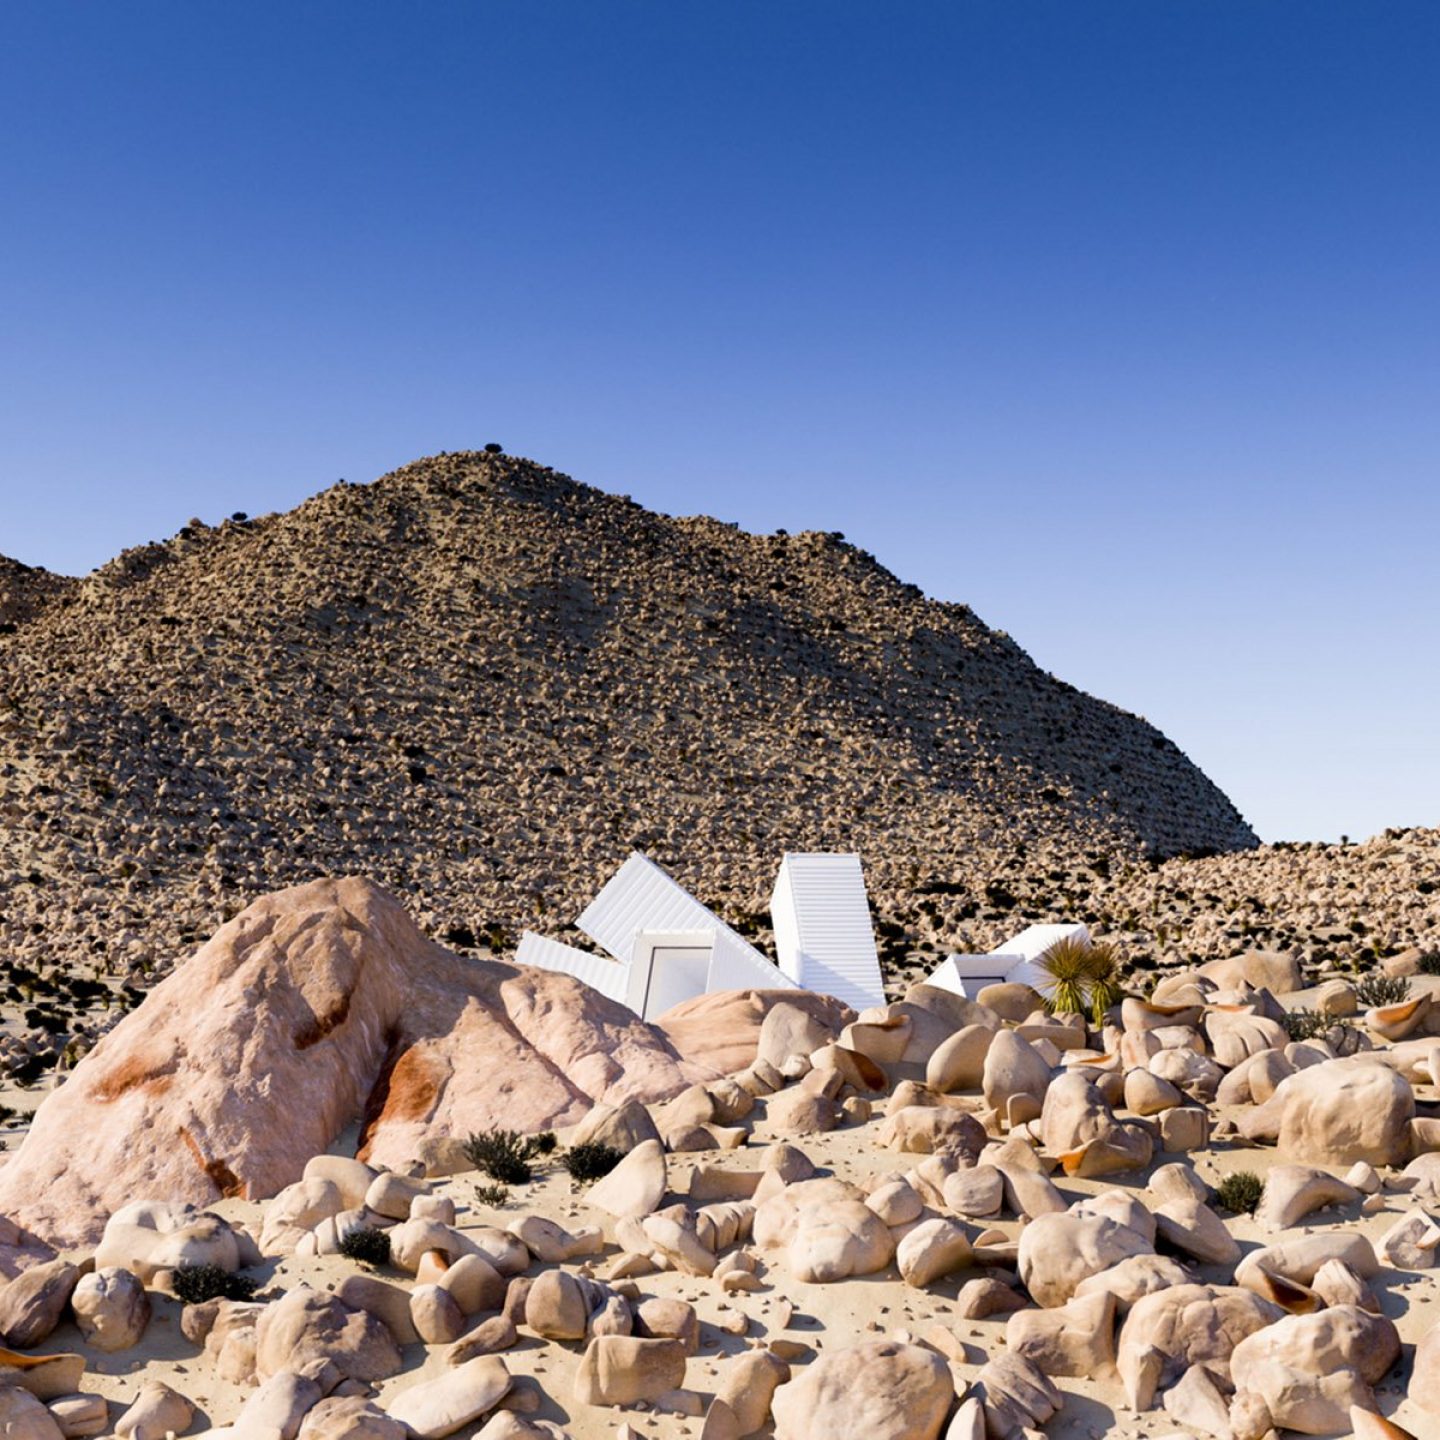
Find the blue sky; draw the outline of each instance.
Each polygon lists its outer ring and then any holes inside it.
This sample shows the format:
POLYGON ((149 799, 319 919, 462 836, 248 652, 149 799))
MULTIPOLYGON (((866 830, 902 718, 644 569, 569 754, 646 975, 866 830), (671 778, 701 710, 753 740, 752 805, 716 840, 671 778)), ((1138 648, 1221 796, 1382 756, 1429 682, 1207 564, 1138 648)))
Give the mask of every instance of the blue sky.
POLYGON ((836 528, 934 595, 967 602, 1060 676, 1148 716, 1190 752, 1267 838, 1357 838, 1391 825, 1440 824, 1440 158, 1440 6, 1255 0, 723 3, 98 4, 9 0, 0 24, 0 553, 73 573, 199 517, 287 507, 338 478, 369 479, 415 456, 493 441, 670 513, 710 512, 756 529, 836 528))

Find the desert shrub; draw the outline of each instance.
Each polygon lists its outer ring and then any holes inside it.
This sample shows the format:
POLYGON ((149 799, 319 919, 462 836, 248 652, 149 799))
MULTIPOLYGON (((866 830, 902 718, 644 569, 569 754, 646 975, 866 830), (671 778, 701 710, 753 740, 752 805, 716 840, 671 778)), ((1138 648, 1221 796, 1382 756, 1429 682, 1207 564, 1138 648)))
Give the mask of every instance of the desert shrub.
POLYGON ((250 1277, 230 1273, 215 1264, 180 1265, 173 1271, 172 1288, 177 1298, 186 1304, 199 1304, 212 1299, 222 1298, 237 1301, 247 1301, 253 1296, 259 1283, 250 1277))
POLYGON ((1418 973, 1429 976, 1440 975, 1440 950, 1428 951, 1421 956, 1418 962, 1418 973))
POLYGON ((1410 981, 1403 977, 1391 977, 1380 974, 1369 974, 1359 981, 1355 988, 1357 1002, 1364 1009, 1374 1008, 1402 1003, 1410 998, 1410 981))
POLYGON ((1305 1041, 1323 1035, 1330 1025, 1329 1019, 1310 1009, 1302 1007, 1286 1012, 1281 1018, 1281 1023, 1291 1041, 1305 1041))
POLYGON ((1121 998, 1120 961, 1115 947, 1105 942, 1087 945, 1079 941, 1067 939, 1054 946, 1037 962, 1048 978, 1040 984, 1049 1013, 1092 1013, 1097 1026, 1102 1023, 1104 1013, 1121 998))
POLYGON ((472 1165, 503 1185, 527 1184, 532 1177, 530 1162, 540 1155, 551 1153, 557 1144, 553 1131, 531 1136, 524 1136, 512 1130, 495 1129, 470 1135, 465 1143, 464 1152, 472 1165))
POLYGON ((1105 1013, 1121 1000, 1123 993, 1120 975, 1120 958, 1115 946, 1105 942, 1093 943, 1089 952, 1088 975, 1090 986, 1089 996, 1092 1022, 1097 1029, 1103 1026, 1105 1013))
POLYGON ((358 1262, 376 1267, 388 1264, 391 1257, 391 1243, 389 1234, 381 1228, 365 1226, 349 1230, 339 1240, 340 1253, 358 1262))
POLYGON ((1089 991, 1087 966, 1089 948, 1077 941, 1067 939, 1053 946, 1038 962, 1046 977, 1039 987, 1044 995, 1047 1010, 1053 1013, 1085 1013, 1089 991))
POLYGON ((562 1163, 574 1181, 584 1184, 592 1183, 610 1172, 624 1157, 621 1150, 599 1142, 585 1142, 570 1148, 563 1157, 562 1163))
POLYGON ((503 1207, 509 1200, 509 1190, 503 1185, 491 1183, 474 1185, 474 1195, 478 1203, 495 1208, 503 1207))
POLYGON ((1227 1176, 1217 1188, 1216 1197, 1220 1206, 1233 1214, 1253 1214, 1260 1202, 1265 1188, 1264 1181, 1255 1173, 1247 1171, 1238 1171, 1227 1176))

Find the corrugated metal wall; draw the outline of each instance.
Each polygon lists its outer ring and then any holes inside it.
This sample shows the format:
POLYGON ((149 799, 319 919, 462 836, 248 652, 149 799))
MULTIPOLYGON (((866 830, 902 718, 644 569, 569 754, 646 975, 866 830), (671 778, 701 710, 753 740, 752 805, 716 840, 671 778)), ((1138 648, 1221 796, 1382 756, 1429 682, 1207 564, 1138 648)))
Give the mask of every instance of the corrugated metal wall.
POLYGON ((772 915, 781 969, 805 988, 832 995, 858 1010, 885 1004, 884 991, 860 858, 853 854, 785 854, 772 900, 772 915))
POLYGON ((765 957, 641 853, 632 854, 576 921, 578 927, 617 958, 629 962, 635 935, 641 931, 679 931, 714 930, 715 940, 709 989, 754 988, 793 988, 791 982, 765 957))
POLYGON ((569 975, 583 982, 612 1000, 627 1004, 629 966, 567 945, 527 930, 522 936, 516 954, 516 963, 531 966, 569 975))

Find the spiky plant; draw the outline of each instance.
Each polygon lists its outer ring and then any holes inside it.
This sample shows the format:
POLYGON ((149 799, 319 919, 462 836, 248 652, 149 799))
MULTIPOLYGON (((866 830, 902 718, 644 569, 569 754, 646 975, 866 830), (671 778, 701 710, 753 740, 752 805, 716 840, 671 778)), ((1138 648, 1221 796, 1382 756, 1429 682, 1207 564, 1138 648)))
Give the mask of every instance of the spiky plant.
POLYGON ((1048 978, 1040 984, 1049 1013, 1091 1014, 1097 1029, 1102 1025, 1104 1015, 1123 995, 1120 977, 1120 957, 1115 947, 1107 942, 1088 944, 1072 939, 1065 939, 1053 946, 1037 962, 1048 978))
POLYGON ((1084 1014, 1087 1010, 1091 986, 1089 966, 1089 947, 1073 939, 1065 939, 1050 948, 1036 963, 1046 976, 1040 987, 1047 1011, 1052 1014, 1069 1013, 1084 1014))
POLYGON ((1092 944, 1086 954, 1086 967, 1090 987, 1089 996, 1093 1024, 1097 1030, 1103 1026, 1105 1014, 1123 997, 1120 970, 1120 955, 1115 946, 1107 941, 1092 944))
POLYGON ((1418 973, 1429 976, 1440 975, 1440 950, 1433 950, 1427 952, 1420 957, 1418 963, 1418 973))
POLYGON ((1403 1003, 1410 998, 1410 981, 1403 977, 1391 977, 1380 974, 1371 974, 1364 977, 1355 987, 1356 999, 1362 1008, 1371 1009, 1403 1003))

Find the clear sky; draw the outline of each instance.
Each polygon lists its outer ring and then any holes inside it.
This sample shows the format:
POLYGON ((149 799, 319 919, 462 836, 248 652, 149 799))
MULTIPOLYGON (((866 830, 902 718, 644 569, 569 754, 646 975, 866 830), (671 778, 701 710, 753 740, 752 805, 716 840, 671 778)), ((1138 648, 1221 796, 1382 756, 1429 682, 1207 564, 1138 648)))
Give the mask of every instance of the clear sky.
POLYGON ((198 517, 288 507, 338 478, 367 480, 413 457, 495 442, 670 513, 709 512, 756 529, 836 528, 934 595, 965 601, 1063 678, 1148 716, 1204 766, 1266 838, 1334 838, 1440 819, 1440 4, 1254 0, 870 0, 516 0, 512 3, 124 3, 6 0, 0 22, 0 553, 75 574, 198 517))

